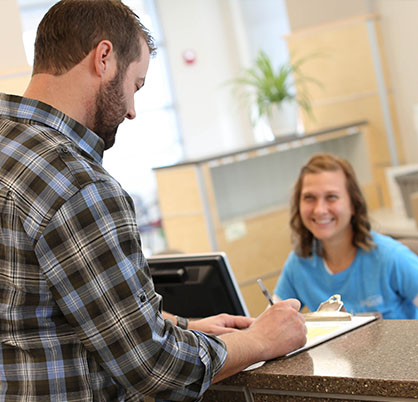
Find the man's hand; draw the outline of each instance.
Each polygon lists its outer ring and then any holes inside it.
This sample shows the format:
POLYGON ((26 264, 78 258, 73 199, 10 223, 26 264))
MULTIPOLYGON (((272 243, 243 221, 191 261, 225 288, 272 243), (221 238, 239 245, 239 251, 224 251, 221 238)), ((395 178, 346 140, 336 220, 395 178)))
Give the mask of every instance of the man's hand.
POLYGON ((267 360, 282 356, 290 352, 303 346, 306 342, 306 334, 307 330, 303 316, 298 312, 300 308, 300 302, 295 299, 288 299, 279 302, 270 307, 256 319, 248 331, 260 347, 261 358, 258 360, 267 360))
POLYGON ((300 305, 300 301, 293 299, 288 299, 277 303, 270 307, 259 316, 247 330, 225 334, 221 336, 227 346, 228 353, 226 362, 222 369, 215 378, 215 382, 219 381, 242 370, 250 365, 259 361, 272 359, 284 355, 305 345, 306 341, 306 334, 307 330, 303 316, 299 313, 300 305))
POLYGON ((221 335, 227 333, 235 332, 249 327, 254 321, 254 318, 247 317, 243 316, 237 316, 226 314, 218 314, 220 315, 212 316, 207 318, 196 320, 189 320, 188 329, 192 329, 211 334, 216 335, 221 335))

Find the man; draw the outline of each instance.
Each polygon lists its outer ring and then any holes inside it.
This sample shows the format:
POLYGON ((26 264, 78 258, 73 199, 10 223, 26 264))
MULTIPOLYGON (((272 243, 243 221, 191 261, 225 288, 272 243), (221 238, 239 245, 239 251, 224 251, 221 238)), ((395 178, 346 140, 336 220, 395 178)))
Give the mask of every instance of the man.
POLYGON ((179 400, 197 400, 213 381, 218 381, 241 370, 254 362, 274 358, 302 346, 306 340, 306 329, 296 299, 277 303, 256 319, 223 315, 191 323, 188 331, 177 326, 177 318, 161 312, 161 297, 156 293, 143 255, 131 199, 101 166, 103 151, 113 145, 118 125, 126 118, 135 118, 134 93, 144 85, 150 56, 154 51, 153 39, 134 13, 118 0, 63 0, 50 9, 40 24, 36 39, 33 75, 24 97, 0 94, 0 259, 1 336, 0 357, 0 399, 11 401, 109 401, 142 400, 143 395, 153 395, 160 399, 179 400))

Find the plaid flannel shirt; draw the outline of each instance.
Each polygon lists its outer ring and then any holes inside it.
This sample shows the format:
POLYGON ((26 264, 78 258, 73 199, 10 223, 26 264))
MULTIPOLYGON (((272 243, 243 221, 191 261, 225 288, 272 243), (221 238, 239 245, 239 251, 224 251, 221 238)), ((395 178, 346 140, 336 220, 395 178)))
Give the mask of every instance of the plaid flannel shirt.
POLYGON ((161 297, 156 293, 143 255, 132 202, 120 186, 102 167, 103 141, 93 132, 52 107, 38 101, 0 93, 0 388, 0 400, 15 401, 109 401, 142 400, 142 395, 156 395, 158 399, 181 400, 194 400, 199 398, 222 367, 226 357, 225 344, 219 339, 199 332, 182 330, 161 318, 161 297))

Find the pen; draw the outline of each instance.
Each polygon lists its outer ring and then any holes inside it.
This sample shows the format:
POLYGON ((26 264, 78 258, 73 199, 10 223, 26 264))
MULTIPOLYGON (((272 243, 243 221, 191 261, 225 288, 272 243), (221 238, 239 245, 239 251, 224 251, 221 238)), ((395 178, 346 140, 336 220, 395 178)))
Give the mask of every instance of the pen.
POLYGON ((258 279, 257 282, 261 290, 271 306, 274 304, 272 297, 268 290, 265 286, 262 280, 260 279, 258 279))

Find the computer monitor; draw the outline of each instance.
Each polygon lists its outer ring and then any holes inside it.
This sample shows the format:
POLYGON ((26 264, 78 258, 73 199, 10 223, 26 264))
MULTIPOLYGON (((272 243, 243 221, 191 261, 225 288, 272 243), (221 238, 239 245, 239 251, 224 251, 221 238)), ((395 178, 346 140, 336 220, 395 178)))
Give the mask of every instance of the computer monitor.
POLYGON ((157 293, 163 296, 163 309, 170 313, 190 318, 202 318, 222 313, 249 316, 247 308, 225 253, 221 252, 199 254, 180 254, 160 255, 149 257, 148 262, 157 293))

